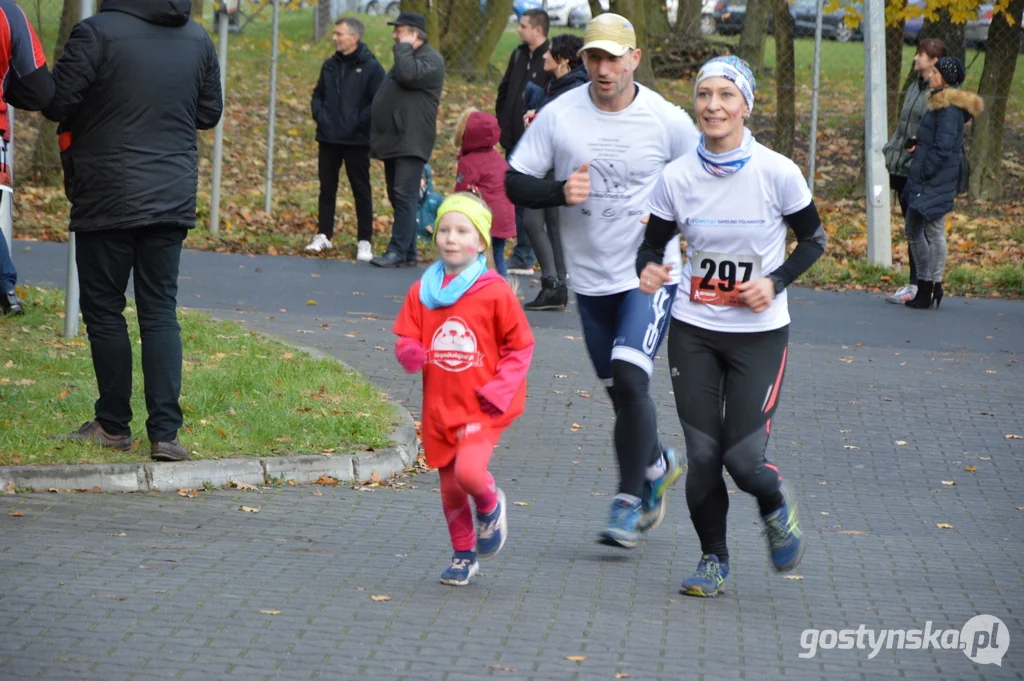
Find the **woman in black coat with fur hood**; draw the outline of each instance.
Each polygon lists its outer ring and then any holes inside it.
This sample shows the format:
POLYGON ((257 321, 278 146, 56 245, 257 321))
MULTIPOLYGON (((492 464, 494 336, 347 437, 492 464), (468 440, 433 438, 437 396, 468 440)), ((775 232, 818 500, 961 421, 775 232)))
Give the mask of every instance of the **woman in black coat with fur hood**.
POLYGON ((937 310, 943 296, 942 275, 946 258, 945 215, 952 210, 957 189, 963 153, 963 137, 965 123, 983 111, 983 100, 975 93, 958 89, 965 76, 964 66, 959 59, 947 56, 939 59, 929 77, 932 90, 929 96, 928 110, 922 118, 917 133, 910 173, 902 195, 908 206, 905 221, 905 233, 918 270, 918 291, 916 297, 904 303, 910 308, 928 309, 934 300, 937 310))

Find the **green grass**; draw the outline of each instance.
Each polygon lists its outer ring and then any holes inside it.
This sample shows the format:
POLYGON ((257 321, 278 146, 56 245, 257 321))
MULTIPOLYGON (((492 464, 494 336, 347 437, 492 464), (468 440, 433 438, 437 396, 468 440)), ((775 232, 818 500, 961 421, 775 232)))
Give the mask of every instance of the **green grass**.
MULTIPOLYGON (((329 453, 388 446, 395 421, 394 408, 382 392, 360 376, 331 360, 315 360, 302 352, 246 330, 234 323, 213 321, 207 314, 189 310, 179 312, 184 350, 182 404, 185 426, 178 435, 195 459, 274 456, 295 453, 329 453)), ((89 346, 83 330, 76 339, 63 339, 63 296, 57 292, 33 288, 21 290, 28 313, 19 317, 0 317, 0 338, 4 339, 4 358, 0 368, 0 465, 148 461, 149 443, 145 436, 145 412, 136 313, 130 302, 126 315, 135 353, 132 410, 133 450, 126 452, 51 440, 49 435, 70 432, 92 417, 96 389, 89 346)))

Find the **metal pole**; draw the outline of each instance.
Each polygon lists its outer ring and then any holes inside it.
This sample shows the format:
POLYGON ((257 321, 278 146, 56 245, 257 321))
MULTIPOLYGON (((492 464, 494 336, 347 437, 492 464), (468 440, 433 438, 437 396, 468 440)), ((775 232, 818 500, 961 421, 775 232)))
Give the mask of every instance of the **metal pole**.
POLYGON ((809 166, 807 181, 810 191, 813 197, 815 186, 816 158, 816 145, 820 80, 821 47, 822 42, 823 5, 825 0, 817 0, 816 15, 812 94, 812 99, 810 131, 809 166))
MULTIPOLYGON (((209 230, 213 235, 219 233, 219 214, 223 151, 223 129, 226 110, 215 127, 214 138, 211 201, 210 205, 209 230)), ((218 55, 222 97, 222 102, 226 102, 226 80, 229 14, 223 10, 219 15, 218 30, 218 55)))
MULTIPOLYGON (((76 259, 76 245, 74 232, 69 234, 68 246, 65 312, 64 338, 74 338, 78 334, 79 302, 79 286, 76 259)), ((80 21, 83 21, 93 15, 93 7, 92 0, 80 0, 80 21)))
POLYGON ((272 202, 273 161, 276 106, 277 68, 278 56, 279 22, 280 0, 273 0, 272 41, 269 114, 267 145, 265 202, 264 211, 271 214, 272 202))
POLYGON ((889 268, 892 264, 890 195, 887 175, 882 149, 887 140, 887 120, 886 111, 887 99, 885 57, 885 15, 884 0, 866 0, 865 5, 866 14, 865 59, 866 132, 865 149, 867 207, 867 254, 869 263, 889 268))

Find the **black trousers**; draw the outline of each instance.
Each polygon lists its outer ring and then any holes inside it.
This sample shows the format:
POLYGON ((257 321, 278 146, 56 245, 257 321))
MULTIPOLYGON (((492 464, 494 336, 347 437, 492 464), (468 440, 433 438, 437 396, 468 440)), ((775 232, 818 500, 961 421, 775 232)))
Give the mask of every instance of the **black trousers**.
POLYGON ((141 340, 145 398, 148 415, 146 426, 150 442, 172 441, 183 423, 179 399, 181 386, 182 348, 176 313, 180 254, 187 229, 179 227, 145 227, 135 229, 76 232, 76 249, 81 309, 89 338, 99 394, 95 407, 95 418, 108 432, 118 435, 130 435, 132 383, 132 348, 123 314, 129 277, 133 275, 135 296, 141 340))
MULTIPOLYGON (((908 206, 906 201, 903 196, 903 192, 908 178, 890 174, 890 188, 895 191, 900 205, 902 217, 906 218, 908 206)), ((917 285, 916 263, 908 244, 909 274, 909 283, 913 285, 917 285)))
POLYGON ((319 142, 318 169, 320 186, 319 197, 319 232, 329 238, 333 237, 338 186, 341 167, 344 165, 353 195, 357 218, 357 237, 359 241, 371 241, 373 232, 373 214, 369 148, 356 146, 331 144, 319 142))
POLYGON ((731 333, 711 331, 672 319, 667 346, 677 410, 684 433, 688 466, 685 488, 688 507, 704 553, 717 555, 723 561, 727 560, 726 522, 729 500, 722 469, 727 470, 738 488, 757 498, 762 516, 781 506, 781 476, 777 467, 765 457, 772 417, 778 405, 788 350, 788 326, 770 331, 750 333, 731 333))
POLYGON ((416 242, 416 233, 420 180, 423 174, 425 162, 414 157, 399 157, 384 160, 387 193, 393 209, 394 219, 392 230, 392 237, 385 251, 398 253, 408 261, 417 259, 416 242))

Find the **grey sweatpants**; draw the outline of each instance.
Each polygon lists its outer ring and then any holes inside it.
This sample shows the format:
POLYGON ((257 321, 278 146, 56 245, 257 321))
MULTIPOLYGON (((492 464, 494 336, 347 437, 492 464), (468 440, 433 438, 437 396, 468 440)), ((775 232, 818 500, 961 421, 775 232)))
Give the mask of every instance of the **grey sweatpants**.
POLYGON ((905 219, 905 233, 912 256, 917 267, 917 276, 920 281, 942 282, 942 275, 947 255, 947 248, 945 232, 945 215, 933 220, 929 220, 912 208, 907 211, 905 219))

